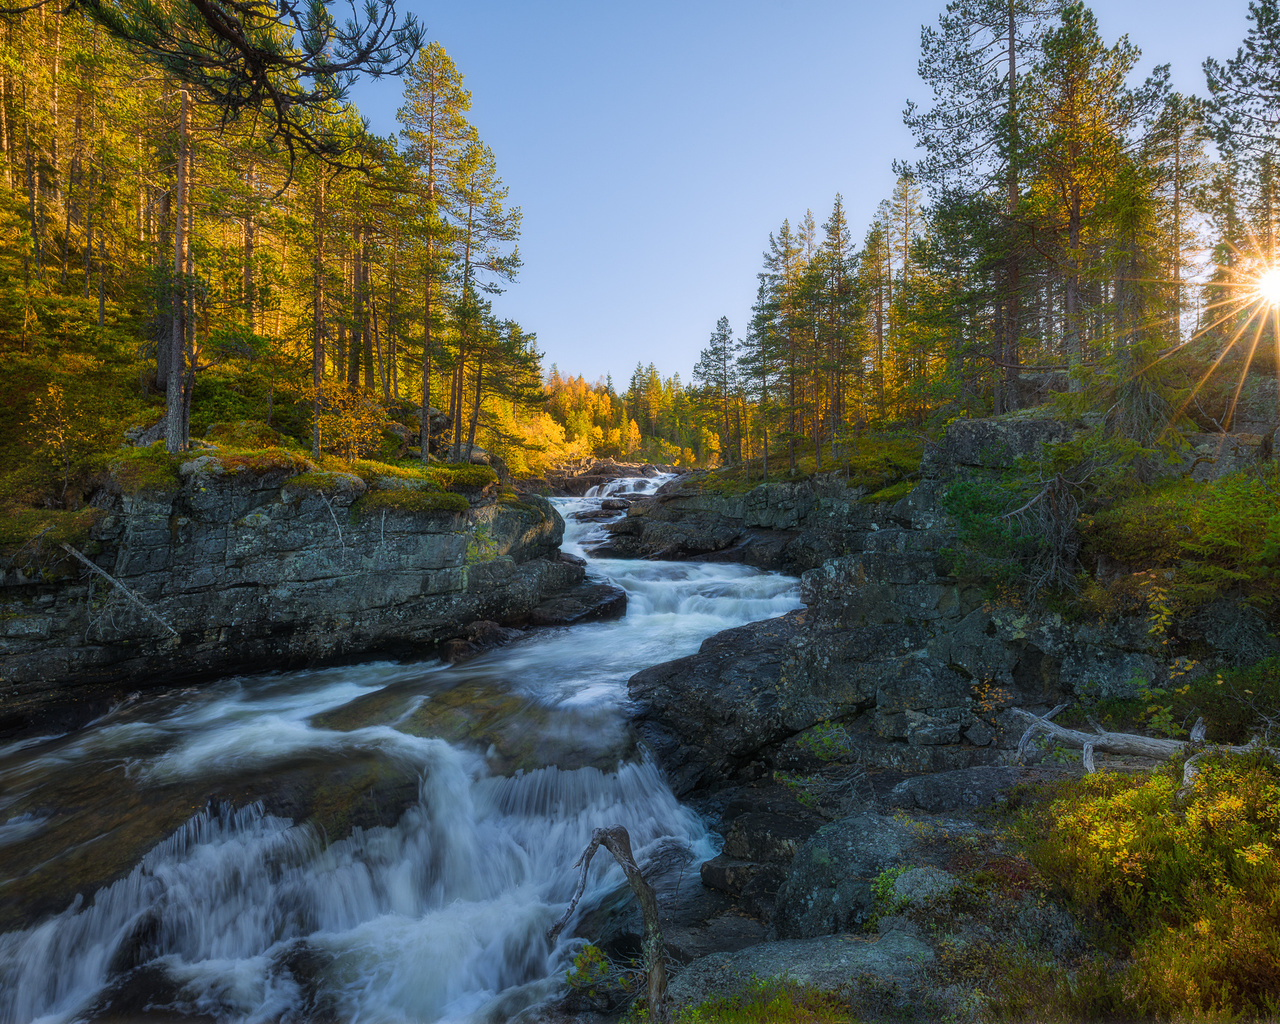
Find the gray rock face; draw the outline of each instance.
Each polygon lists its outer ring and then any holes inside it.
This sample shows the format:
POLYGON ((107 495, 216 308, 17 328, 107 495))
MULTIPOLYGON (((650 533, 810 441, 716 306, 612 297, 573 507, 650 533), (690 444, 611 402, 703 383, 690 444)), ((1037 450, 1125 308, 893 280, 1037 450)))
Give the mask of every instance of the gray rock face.
POLYGON ((862 504, 863 490, 848 488, 837 473, 794 482, 769 482, 738 496, 705 492, 678 480, 665 485, 652 500, 635 500, 626 518, 606 527, 611 536, 610 553, 619 557, 692 558, 741 562, 762 568, 798 573, 861 546, 861 540, 877 518, 888 524, 889 506, 862 504))
POLYGON ((10 569, 0 583, 0 667, 6 713, 0 729, 20 727, 32 714, 65 700, 91 709, 93 699, 149 685, 165 685, 179 679, 292 666, 372 653, 419 653, 461 633, 471 621, 513 622, 527 615, 552 593, 583 581, 583 567, 557 557, 564 522, 545 500, 531 495, 521 505, 480 504, 464 512, 420 512, 390 504, 365 508, 356 503, 367 491, 363 479, 345 474, 296 475, 294 468, 228 471, 212 456, 200 456, 185 463, 175 491, 102 497, 103 514, 83 546, 97 565, 127 587, 137 600, 57 551, 42 575, 10 569))
POLYGON ((797 853, 787 879, 777 894, 773 922, 779 938, 806 938, 862 928, 873 912, 874 900, 872 886, 877 875, 905 859, 918 843, 917 834, 902 822, 873 813, 862 813, 822 826, 797 853))
POLYGON ((904 780, 891 791, 886 802, 892 807, 923 810, 929 812, 988 806, 998 801, 1004 791, 1017 783, 1022 770, 1012 766, 991 766, 937 773, 904 780))
POLYGON ((716 953, 696 960, 677 975, 668 988, 669 998, 676 1009, 700 1003, 712 995, 731 997, 745 991, 754 979, 786 978, 801 985, 827 991, 847 991, 858 978, 869 975, 886 984, 907 987, 915 983, 923 970, 935 957, 929 946, 900 931, 878 936, 836 935, 806 940, 764 943, 731 953, 716 953))

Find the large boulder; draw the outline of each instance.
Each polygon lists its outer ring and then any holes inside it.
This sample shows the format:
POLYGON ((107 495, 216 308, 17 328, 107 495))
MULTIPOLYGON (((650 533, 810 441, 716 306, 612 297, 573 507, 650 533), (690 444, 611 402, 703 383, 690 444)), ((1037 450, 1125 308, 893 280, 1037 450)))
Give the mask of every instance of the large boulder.
POLYGON ((874 912, 873 884, 878 875, 913 855, 920 844, 921 832, 903 821, 868 812, 838 820, 819 829, 795 855, 788 877, 777 894, 772 925, 780 938, 807 938, 863 928, 874 912))
POLYGON ((923 942, 901 931, 880 935, 836 935, 806 940, 771 942, 728 953, 718 953, 703 957, 684 968, 671 982, 667 995, 676 1010, 696 1005, 713 996, 730 998, 748 991, 752 985, 763 979, 785 979, 806 988, 852 994, 861 978, 874 978, 877 984, 907 990, 919 983, 924 969, 934 961, 933 951, 923 942))

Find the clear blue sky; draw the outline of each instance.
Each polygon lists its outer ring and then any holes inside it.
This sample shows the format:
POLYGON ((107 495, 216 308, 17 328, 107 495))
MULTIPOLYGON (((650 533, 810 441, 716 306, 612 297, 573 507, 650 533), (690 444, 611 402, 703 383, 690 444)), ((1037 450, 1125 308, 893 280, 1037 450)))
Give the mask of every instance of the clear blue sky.
MULTIPOLYGON (((946 0, 650 0, 638 4, 603 0, 471 0, 449 3, 402 0, 453 58, 473 95, 472 121, 494 150, 513 203, 523 207, 522 270, 518 282, 495 300, 495 312, 537 332, 546 365, 594 379, 610 373, 621 390, 636 363, 654 361, 665 376, 678 371, 686 381, 719 316, 727 315, 736 333, 745 327, 768 234, 789 217, 794 224, 810 207, 820 225, 841 192, 858 242, 877 205, 893 188, 892 159, 913 156, 913 142, 900 117, 906 99, 928 97, 916 74, 920 26, 936 20, 946 0)), ((1202 60, 1232 56, 1245 35, 1247 0, 1097 0, 1093 7, 1108 43, 1125 33, 1143 50, 1142 75, 1157 63, 1171 63, 1176 88, 1203 93, 1202 60)), ((394 132, 401 83, 385 80, 358 85, 351 95, 379 135, 394 132)))

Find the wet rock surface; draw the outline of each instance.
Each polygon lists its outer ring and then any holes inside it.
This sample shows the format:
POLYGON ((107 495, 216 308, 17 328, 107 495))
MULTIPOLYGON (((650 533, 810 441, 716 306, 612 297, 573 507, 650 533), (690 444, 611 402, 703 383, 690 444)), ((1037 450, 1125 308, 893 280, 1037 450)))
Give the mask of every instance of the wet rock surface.
MULTIPOLYGON (((478 491, 468 511, 419 511, 410 503, 364 508, 367 484, 352 474, 298 474, 293 464, 229 472, 212 456, 203 454, 182 465, 181 483, 172 490, 100 496, 101 513, 83 546, 96 566, 129 591, 60 554, 42 574, 11 567, 0 583, 3 643, 0 647, 0 735, 33 728, 70 727, 98 714, 133 690, 244 671, 303 666, 373 655, 422 656, 480 619, 502 624, 524 622, 550 596, 584 582, 583 566, 557 556, 564 522, 545 500, 533 494, 519 504, 501 503, 478 491)), ((547 613, 548 622, 611 614, 617 607, 597 593, 576 612, 547 613)), ((480 649, 496 637, 479 642, 465 635, 453 654, 466 656, 465 643, 480 649)))
POLYGON ((627 600, 625 590, 613 584, 602 582, 587 582, 565 590, 544 601, 530 611, 528 618, 529 624, 536 626, 566 626, 581 622, 621 618, 626 612, 627 600))

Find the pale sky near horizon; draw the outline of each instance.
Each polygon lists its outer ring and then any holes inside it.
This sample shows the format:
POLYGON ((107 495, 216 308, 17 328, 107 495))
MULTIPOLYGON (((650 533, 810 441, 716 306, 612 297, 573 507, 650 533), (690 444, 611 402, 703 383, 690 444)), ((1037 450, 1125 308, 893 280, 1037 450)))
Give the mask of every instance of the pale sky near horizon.
MULTIPOLYGON (((896 3, 820 0, 653 0, 645 4, 582 0, 477 0, 448 4, 401 0, 456 62, 474 99, 470 118, 493 149, 512 202, 524 211, 519 280, 494 301, 494 312, 536 332, 546 366, 595 379, 609 373, 622 391, 636 362, 654 362, 665 377, 677 371, 686 382, 720 315, 726 315, 739 336, 745 327, 767 238, 787 217, 795 224, 809 208, 820 225, 841 192, 857 243, 893 184, 892 161, 914 157, 914 141, 900 118, 907 98, 927 101, 928 91, 916 74, 921 24, 935 21, 946 0, 900 0, 896 3)), ((1107 43, 1126 33, 1144 54, 1138 77, 1160 63, 1171 63, 1174 86, 1184 92, 1204 94, 1203 59, 1231 57, 1246 35, 1247 0, 1098 0, 1092 5, 1107 43)), ((378 135, 392 134, 402 91, 398 79, 357 84, 351 96, 378 135)))

